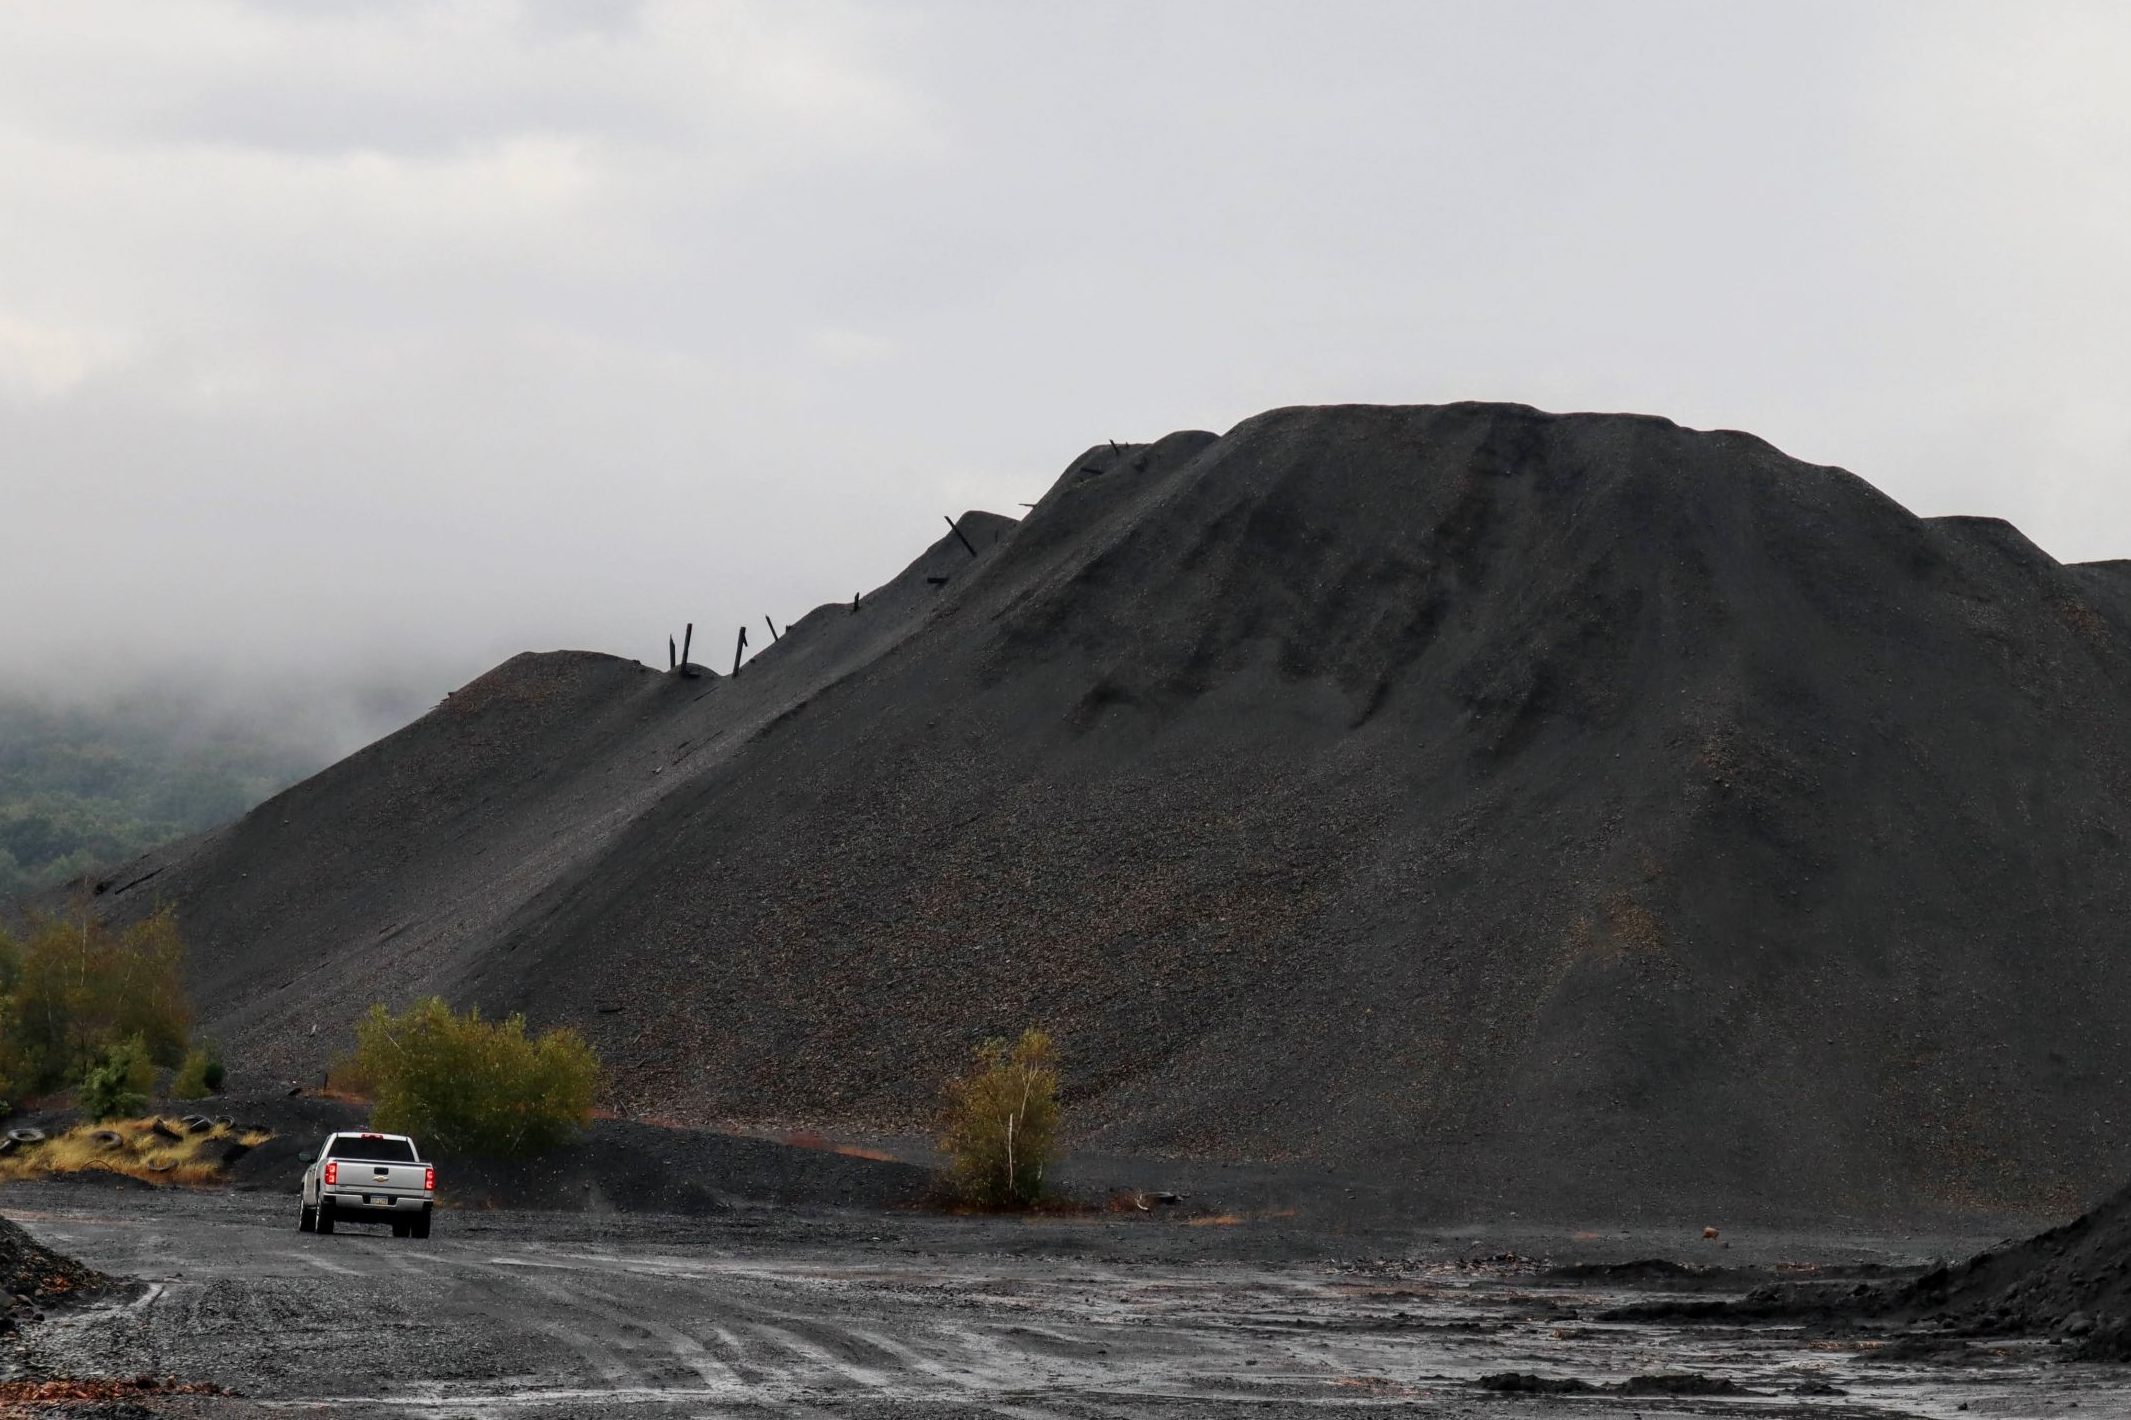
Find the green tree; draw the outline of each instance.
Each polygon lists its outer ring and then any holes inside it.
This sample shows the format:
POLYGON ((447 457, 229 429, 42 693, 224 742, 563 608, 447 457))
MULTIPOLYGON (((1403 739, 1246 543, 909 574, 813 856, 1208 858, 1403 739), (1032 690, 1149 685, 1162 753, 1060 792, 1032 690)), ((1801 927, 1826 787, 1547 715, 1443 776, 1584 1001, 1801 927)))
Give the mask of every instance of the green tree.
POLYGON ((218 1047, 210 1040, 192 1049, 178 1068, 171 1083, 170 1092, 174 1098, 192 1100, 219 1093, 224 1082, 224 1070, 218 1047))
POLYGON ((1056 1051, 1051 1036, 1032 1026, 1010 1045, 1002 1039, 989 1039, 977 1048, 972 1072, 946 1085, 940 1143, 954 1191, 968 1203, 986 1207, 1027 1206, 1042 1197, 1046 1174, 1054 1158, 1059 1117, 1056 1051))
MULTIPOLYGON (((15 1099, 27 1091, 31 1070, 22 1047, 22 1039, 12 993, 0 985, 0 1098, 15 1099)), ((0 961, 4 961, 9 944, 0 939, 0 961)))
POLYGON ((65 918, 49 915, 36 917, 20 942, 0 937, 0 1072, 16 1092, 48 1091, 79 1079, 121 1041, 137 1038, 150 1065, 177 1065, 184 1056, 192 1016, 180 979, 183 949, 174 918, 168 911, 123 928, 114 928, 81 911, 65 918))
POLYGON ((577 1031, 560 1027, 530 1038, 522 1014, 485 1022, 477 1009, 458 1015, 441 999, 432 996, 397 1016, 375 1004, 358 1027, 358 1050, 341 1074, 365 1081, 373 1092, 372 1124, 380 1129, 411 1134, 434 1149, 507 1158, 525 1156, 565 1143, 586 1125, 601 1079, 601 1066, 589 1046, 577 1031))
POLYGON ((137 1115, 145 1110, 153 1080, 153 1065, 141 1037, 133 1036, 114 1043, 104 1052, 102 1058, 84 1072, 76 1091, 76 1103, 91 1120, 137 1115))

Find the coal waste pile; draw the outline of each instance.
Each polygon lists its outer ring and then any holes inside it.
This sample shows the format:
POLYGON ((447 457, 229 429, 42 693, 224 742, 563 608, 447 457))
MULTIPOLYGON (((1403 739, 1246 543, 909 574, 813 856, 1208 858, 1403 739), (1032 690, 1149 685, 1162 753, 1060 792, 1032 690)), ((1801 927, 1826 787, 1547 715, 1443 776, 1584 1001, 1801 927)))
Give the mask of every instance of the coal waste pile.
POLYGON ((43 1319, 45 1307, 97 1297, 112 1289, 112 1280, 93 1269, 44 1247, 13 1221, 0 1216, 0 1336, 12 1333, 31 1322, 43 1319))
POLYGON ((2020 1242, 2010 1243, 1878 1295, 1865 1310, 1940 1326, 1963 1335, 2037 1335, 2058 1338, 2072 1358, 2131 1362, 2131 1187, 2071 1222, 2020 1242))
POLYGON ((2069 1215, 2131 1176, 2131 1140, 2107 1122, 2130 1062, 2131 958, 2120 950, 2131 826, 2131 565, 2061 565, 2001 521, 1917 517, 1844 470, 1800 463, 1747 433, 1691 431, 1657 418, 1465 405, 1276 409, 1229 430, 1090 448, 1020 520, 970 513, 885 587, 829 598, 733 674, 573 652, 520 655, 453 694, 427 716, 215 831, 93 883, 100 909, 120 918, 172 903, 192 944, 201 1023, 255 1070, 307 1081, 327 1065, 370 1000, 428 994, 583 1028, 613 1070, 618 1110, 686 1122, 765 1120, 891 1132, 928 1123, 938 1084, 979 1040, 1043 1022, 1065 1043, 1073 1141, 1088 1150, 1335 1168, 1428 1215, 1738 1218, 2069 1215))

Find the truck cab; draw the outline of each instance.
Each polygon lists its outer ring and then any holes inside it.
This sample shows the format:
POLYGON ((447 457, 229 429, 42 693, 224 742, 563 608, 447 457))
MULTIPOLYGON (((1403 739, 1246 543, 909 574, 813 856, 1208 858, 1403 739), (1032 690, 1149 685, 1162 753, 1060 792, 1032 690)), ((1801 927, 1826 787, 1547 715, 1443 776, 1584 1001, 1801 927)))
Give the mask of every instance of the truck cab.
POLYGON ((414 1140, 408 1136, 369 1132, 339 1132, 329 1135, 303 1176, 299 1223, 300 1231, 330 1234, 341 1221, 389 1224, 395 1237, 429 1237, 435 1190, 435 1168, 422 1159, 414 1140))

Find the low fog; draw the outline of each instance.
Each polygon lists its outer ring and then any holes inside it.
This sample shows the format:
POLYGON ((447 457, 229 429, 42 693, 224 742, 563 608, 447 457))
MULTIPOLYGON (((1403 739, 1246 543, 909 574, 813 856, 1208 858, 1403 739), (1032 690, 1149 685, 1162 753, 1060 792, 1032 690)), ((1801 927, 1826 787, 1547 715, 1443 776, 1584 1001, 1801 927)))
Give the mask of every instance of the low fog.
POLYGON ((314 734, 323 752, 349 749, 516 650, 579 646, 664 664, 665 637, 692 619, 710 646, 886 579, 967 506, 1018 512, 1086 445, 1233 422, 1282 403, 1494 398, 1750 429, 1800 457, 1852 468, 1919 512, 2003 515, 2065 561, 2131 554, 2131 327, 2126 327, 2131 12, 2109 4, 1379 4, 509 3, 308 6, 92 1, 0 12, 0 559, 0 679, 8 694, 79 702, 145 694, 314 734))

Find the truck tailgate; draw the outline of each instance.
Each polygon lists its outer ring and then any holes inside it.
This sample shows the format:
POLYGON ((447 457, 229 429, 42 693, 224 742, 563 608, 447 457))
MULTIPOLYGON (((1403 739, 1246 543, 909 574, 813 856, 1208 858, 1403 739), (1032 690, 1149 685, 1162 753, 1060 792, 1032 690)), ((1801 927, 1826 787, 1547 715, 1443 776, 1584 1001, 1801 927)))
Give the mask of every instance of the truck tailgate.
POLYGON ((376 1162, 350 1159, 336 1159, 336 1182, 327 1186, 329 1190, 345 1193, 384 1194, 421 1194, 425 1192, 426 1165, 376 1162))

